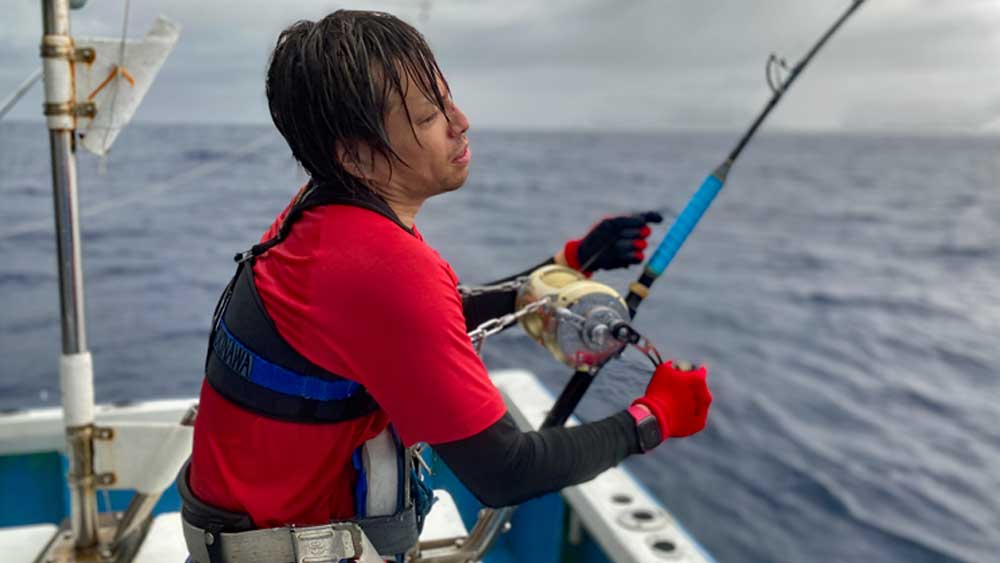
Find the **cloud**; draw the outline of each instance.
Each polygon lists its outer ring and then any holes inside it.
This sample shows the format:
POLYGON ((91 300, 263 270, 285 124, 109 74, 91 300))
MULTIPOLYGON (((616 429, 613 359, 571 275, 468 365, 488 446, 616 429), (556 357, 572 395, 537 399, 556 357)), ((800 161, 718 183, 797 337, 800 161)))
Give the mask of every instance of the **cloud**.
MULTIPOLYGON (((477 126, 496 128, 604 128, 627 129, 743 127, 769 96, 762 75, 767 54, 777 50, 791 61, 801 56, 849 3, 845 0, 550 0, 542 3, 534 0, 399 0, 355 3, 351 7, 383 9, 414 23, 428 38, 466 111, 477 126)), ((1000 94, 1000 0, 870 0, 816 60, 776 112, 770 127, 836 129, 875 128, 976 131, 996 120, 995 101, 1000 94)), ((139 36, 160 10, 184 26, 181 41, 137 116, 138 120, 267 122, 262 83, 267 57, 279 30, 296 19, 321 17, 342 4, 309 0, 270 2, 182 0, 168 3, 133 2, 129 29, 139 36)), ((37 64, 39 13, 35 0, 16 0, 0 28, 0 91, 11 88, 37 64)), ((116 36, 121 28, 122 3, 92 1, 74 16, 74 32, 116 36)))

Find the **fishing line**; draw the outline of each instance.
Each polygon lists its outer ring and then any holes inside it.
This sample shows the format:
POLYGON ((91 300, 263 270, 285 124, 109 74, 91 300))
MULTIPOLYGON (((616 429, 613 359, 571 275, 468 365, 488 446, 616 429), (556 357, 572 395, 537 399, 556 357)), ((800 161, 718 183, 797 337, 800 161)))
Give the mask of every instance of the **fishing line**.
MULTIPOLYGON (((118 61, 115 70, 115 83, 109 107, 109 115, 111 115, 111 121, 106 129, 102 143, 103 146, 107 146, 107 141, 112 131, 115 127, 114 119, 115 113, 115 108, 120 88, 120 83, 124 70, 124 64, 131 0, 125 0, 124 5, 122 28, 119 46, 118 61)), ((99 173, 103 175, 106 165, 107 151, 101 157, 99 161, 99 173)))
POLYGON ((14 106, 31 88, 35 84, 42 78, 43 72, 40 67, 34 71, 6 98, 0 104, 0 119, 2 119, 14 106))

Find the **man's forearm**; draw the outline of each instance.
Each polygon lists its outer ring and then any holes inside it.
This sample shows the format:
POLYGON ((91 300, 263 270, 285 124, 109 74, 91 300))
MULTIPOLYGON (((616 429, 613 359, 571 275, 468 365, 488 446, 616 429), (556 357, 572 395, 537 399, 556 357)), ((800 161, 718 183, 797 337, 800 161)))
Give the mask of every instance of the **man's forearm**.
POLYGON ((633 454, 640 452, 634 420, 627 412, 623 411, 606 419, 570 428, 556 427, 530 432, 520 432, 509 413, 481 433, 465 439, 433 446, 436 452, 475 496, 485 505, 495 507, 517 504, 532 498, 589 480, 633 454))

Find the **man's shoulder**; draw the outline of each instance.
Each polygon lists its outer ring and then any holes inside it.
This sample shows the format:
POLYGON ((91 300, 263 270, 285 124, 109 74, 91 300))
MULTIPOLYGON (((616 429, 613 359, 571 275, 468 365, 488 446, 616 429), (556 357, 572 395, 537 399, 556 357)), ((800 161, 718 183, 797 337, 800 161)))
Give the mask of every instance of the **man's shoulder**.
POLYGON ((315 245, 318 254, 333 255, 352 255, 374 253, 381 255, 419 251, 423 243, 391 219, 369 209, 348 205, 335 204, 322 206, 305 211, 301 220, 302 226, 300 231, 307 240, 301 241, 308 245, 315 245))
POLYGON ((345 236, 358 235, 378 234, 382 237, 371 237, 373 243, 383 242, 387 238, 405 242, 409 239, 416 238, 393 220, 373 210, 356 205, 338 204, 323 205, 307 210, 303 216, 303 220, 316 223, 325 232, 341 234, 345 236))
POLYGON ((392 277, 404 276, 411 280, 415 277, 449 277, 450 268, 443 258, 420 237, 418 231, 409 232, 391 219, 369 209, 345 205, 331 205, 317 208, 314 220, 318 223, 320 235, 318 242, 322 253, 327 255, 323 261, 330 265, 362 273, 392 277))

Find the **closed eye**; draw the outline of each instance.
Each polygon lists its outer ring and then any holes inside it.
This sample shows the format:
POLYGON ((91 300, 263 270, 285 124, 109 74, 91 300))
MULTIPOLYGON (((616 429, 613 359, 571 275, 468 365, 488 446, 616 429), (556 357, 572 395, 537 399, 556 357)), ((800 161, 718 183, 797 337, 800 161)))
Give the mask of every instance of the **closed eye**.
POLYGON ((427 124, 431 122, 436 118, 439 113, 436 109, 434 112, 424 117, 418 121, 418 124, 421 125, 427 124))

